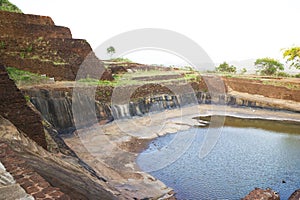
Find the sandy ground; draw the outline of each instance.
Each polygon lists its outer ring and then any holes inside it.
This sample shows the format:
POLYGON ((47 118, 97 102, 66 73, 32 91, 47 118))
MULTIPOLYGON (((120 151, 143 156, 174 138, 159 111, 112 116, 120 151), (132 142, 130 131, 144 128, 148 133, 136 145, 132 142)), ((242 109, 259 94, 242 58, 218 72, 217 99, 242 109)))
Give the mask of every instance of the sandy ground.
POLYGON ((235 116, 245 118, 263 118, 268 119, 300 121, 300 113, 276 111, 248 108, 238 108, 226 106, 202 105, 172 110, 168 110, 158 113, 153 113, 143 117, 129 119, 117 120, 109 124, 103 125, 97 124, 89 128, 78 130, 74 136, 63 139, 77 154, 80 158, 92 167, 103 177, 105 177, 110 185, 118 190, 120 199, 130 199, 134 198, 141 199, 145 198, 164 199, 169 199, 172 195, 172 189, 167 187, 165 184, 148 174, 142 171, 136 163, 138 153, 147 148, 149 142, 155 138, 167 134, 189 129, 190 127, 201 125, 201 122, 192 118, 198 116, 214 115, 235 116))

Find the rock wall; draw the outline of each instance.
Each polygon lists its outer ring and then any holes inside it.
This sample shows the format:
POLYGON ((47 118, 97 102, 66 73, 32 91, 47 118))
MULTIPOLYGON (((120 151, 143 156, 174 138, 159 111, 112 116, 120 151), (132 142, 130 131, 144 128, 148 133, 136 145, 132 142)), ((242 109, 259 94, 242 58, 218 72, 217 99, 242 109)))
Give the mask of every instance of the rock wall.
POLYGON ((1 93, 0 98, 0 115, 11 121, 16 127, 28 135, 32 139, 40 145, 46 149, 47 147, 44 130, 41 121, 40 115, 32 110, 27 104, 26 100, 21 92, 16 86, 14 82, 10 79, 6 71, 4 66, 0 65, 0 89, 1 93))
POLYGON ((57 80, 75 80, 78 71, 80 66, 87 57, 93 62, 88 62, 89 66, 87 72, 81 74, 81 78, 93 77, 97 69, 101 68, 105 71, 102 77, 94 77, 103 80, 113 80, 110 71, 104 69, 102 62, 96 57, 87 41, 83 40, 73 39, 70 30, 65 27, 55 26, 51 18, 42 16, 30 15, 0 11, 0 60, 4 65, 40 74, 45 74, 49 77, 53 77, 57 80))
MULTIPOLYGON (((77 116, 76 126, 84 126, 99 122, 106 123, 115 119, 128 118, 136 116, 142 116, 151 112, 159 112, 164 110, 180 108, 184 106, 200 104, 213 104, 218 105, 241 106, 256 108, 277 109, 273 105, 267 102, 252 100, 243 97, 226 94, 212 94, 205 92, 183 93, 185 92, 174 94, 169 88, 161 87, 155 87, 155 85, 149 85, 149 88, 144 87, 138 88, 130 97, 130 89, 121 88, 120 91, 110 87, 97 87, 95 97, 88 95, 88 90, 83 88, 82 93, 76 93, 76 97, 72 98, 73 92, 72 88, 35 88, 23 89, 23 92, 31 97, 31 101, 41 113, 45 119, 62 133, 71 131, 75 129, 74 117, 72 109, 76 109, 81 116, 77 116), (102 97, 111 95, 113 93, 117 95, 113 97, 118 100, 112 101, 104 101, 102 97), (72 100, 75 100, 78 107, 73 108, 72 100), (103 95, 99 95, 100 91, 103 95), (152 94, 156 92, 156 96, 152 94)), ((288 110, 288 108, 277 108, 278 109, 284 109, 288 110)), ((180 90, 185 88, 178 87, 180 90)))
MULTIPOLYGON (((31 101, 35 107, 39 110, 43 117, 58 130, 61 132, 67 132, 71 131, 75 129, 74 119, 72 111, 72 91, 53 90, 39 89, 34 89, 30 90, 26 90, 25 93, 31 96, 31 101)), ((84 115, 82 124, 80 125, 80 122, 77 121, 76 125, 82 126, 90 125, 99 121, 108 121, 112 120, 111 110, 108 104, 103 104, 98 101, 96 101, 85 95, 81 95, 79 94, 76 98, 78 105, 87 106, 87 109, 79 108, 84 115), (96 117, 97 121, 93 121, 96 117)))
POLYGON ((119 192, 114 190, 102 180, 92 176, 71 158, 67 158, 67 162, 58 156, 53 155, 42 148, 30 139, 26 137, 13 126, 8 120, 4 119, 0 115, 0 160, 17 181, 26 191, 37 199, 76 199, 85 200, 89 199, 102 200, 108 200, 117 199, 112 192, 117 193, 119 192))
POLYGON ((263 84, 263 81, 257 80, 246 79, 238 78, 223 78, 227 87, 227 89, 231 89, 235 91, 252 94, 261 95, 272 98, 290 100, 300 102, 300 90, 294 89, 290 89, 286 87, 263 84))

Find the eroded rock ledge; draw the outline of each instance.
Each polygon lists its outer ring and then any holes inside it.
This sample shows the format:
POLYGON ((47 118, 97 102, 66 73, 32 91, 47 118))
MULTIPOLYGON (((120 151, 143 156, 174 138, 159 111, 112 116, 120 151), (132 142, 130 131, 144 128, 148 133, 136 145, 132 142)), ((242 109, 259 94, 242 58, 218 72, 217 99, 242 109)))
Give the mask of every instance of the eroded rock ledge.
POLYGON ((58 155, 54 155, 45 150, 23 134, 24 133, 18 131, 15 126, 5 119, 0 116, 0 159, 7 169, 14 177, 19 184, 30 194, 31 194, 38 199, 43 199, 49 197, 53 197, 53 199, 93 199, 106 200, 117 199, 116 196, 119 192, 115 190, 108 184, 92 176, 79 165, 75 163, 64 161, 62 158, 69 160, 63 154, 61 159, 58 155))

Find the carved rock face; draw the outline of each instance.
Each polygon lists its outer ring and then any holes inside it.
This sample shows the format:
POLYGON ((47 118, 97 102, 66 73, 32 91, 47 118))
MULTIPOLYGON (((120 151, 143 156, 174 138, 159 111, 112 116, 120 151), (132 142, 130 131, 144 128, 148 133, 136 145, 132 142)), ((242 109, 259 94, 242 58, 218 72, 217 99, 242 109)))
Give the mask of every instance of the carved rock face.
POLYGON ((276 192, 269 188, 266 189, 266 190, 258 188, 256 188, 246 196, 241 200, 280 200, 280 195, 276 192))

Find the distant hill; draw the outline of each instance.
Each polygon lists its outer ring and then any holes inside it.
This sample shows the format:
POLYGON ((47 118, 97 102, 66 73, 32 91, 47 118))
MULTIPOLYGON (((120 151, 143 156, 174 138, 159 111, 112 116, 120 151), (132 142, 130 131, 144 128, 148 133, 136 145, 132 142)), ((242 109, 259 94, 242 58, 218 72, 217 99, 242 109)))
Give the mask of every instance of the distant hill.
POLYGON ((7 11, 11 12, 22 13, 22 12, 18 7, 7 0, 0 0, 0 10, 7 11))

